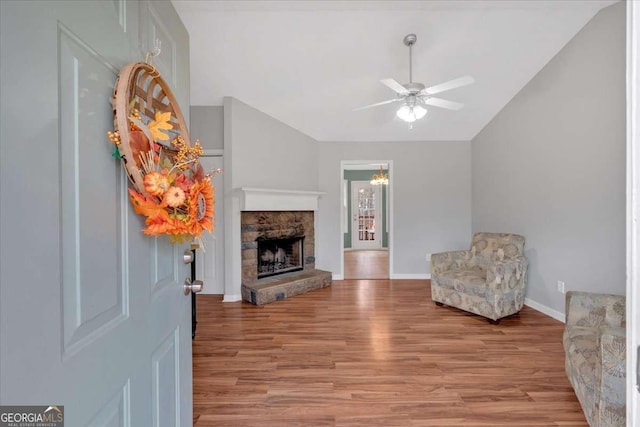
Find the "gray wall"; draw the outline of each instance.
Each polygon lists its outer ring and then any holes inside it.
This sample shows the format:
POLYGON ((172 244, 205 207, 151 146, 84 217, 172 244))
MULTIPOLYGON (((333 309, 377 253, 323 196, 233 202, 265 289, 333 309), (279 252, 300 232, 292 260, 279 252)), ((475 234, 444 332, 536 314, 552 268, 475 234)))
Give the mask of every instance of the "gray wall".
POLYGON ((233 188, 250 187, 295 190, 317 190, 317 147, 314 139, 254 108, 234 98, 225 98, 224 108, 229 110, 230 123, 225 122, 225 126, 230 125, 230 138, 225 140, 225 156, 228 148, 232 151, 231 178, 233 188), (232 143, 229 148, 226 143, 232 143))
POLYGON ((190 129, 190 136, 194 142, 196 138, 200 140, 201 144, 204 149, 224 149, 224 137, 223 118, 224 120, 223 106, 191 106, 190 111, 191 116, 190 129))
POLYGON ((570 41, 472 141, 472 231, 499 231, 520 233, 526 237, 526 252, 531 264, 526 298, 564 314, 564 296, 557 291, 557 280, 565 281, 567 290, 581 290, 625 294, 625 4, 619 3, 602 10, 570 41))
POLYGON ((225 300, 239 299, 241 283, 240 205, 237 190, 241 187, 249 187, 271 189, 318 191, 317 143, 314 139, 254 108, 234 98, 224 97, 224 149, 225 239, 225 285, 225 300))
POLYGON ((320 208, 316 238, 316 250, 318 254, 317 268, 329 270, 336 274, 340 273, 342 243, 340 190, 342 185, 341 160, 351 160, 392 161, 390 174, 389 195, 392 210, 390 220, 393 233, 388 237, 392 246, 393 273, 396 277, 424 276, 430 272, 425 258, 426 253, 468 247, 470 242, 471 223, 470 142, 442 142, 336 143, 324 142, 318 144, 318 162, 319 190, 327 193, 320 198, 320 208))

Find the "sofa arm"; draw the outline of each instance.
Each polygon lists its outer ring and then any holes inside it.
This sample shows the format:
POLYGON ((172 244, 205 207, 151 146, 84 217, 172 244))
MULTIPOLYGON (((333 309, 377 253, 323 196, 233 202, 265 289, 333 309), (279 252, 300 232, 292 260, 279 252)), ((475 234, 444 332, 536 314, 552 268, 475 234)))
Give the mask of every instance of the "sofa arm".
POLYGON ((471 251, 467 250, 463 250, 459 251, 451 251, 431 254, 431 274, 438 274, 453 268, 468 267, 471 257, 471 251))
POLYGON ((566 325, 573 325, 591 327, 602 327, 606 326, 619 327, 624 327, 626 323, 625 312, 625 297, 617 295, 572 291, 566 292, 566 325))
POLYGON ((505 290, 519 288, 524 288, 525 284, 525 278, 528 267, 528 260, 524 257, 514 257, 514 258, 498 261, 493 261, 488 264, 486 280, 489 287, 498 290, 505 290))
POLYGON ((606 410, 616 410, 613 408, 624 408, 626 401, 626 329, 622 327, 603 327, 601 330, 602 334, 599 338, 599 343, 598 347, 600 352, 601 367, 600 396, 601 403, 600 408, 606 410))

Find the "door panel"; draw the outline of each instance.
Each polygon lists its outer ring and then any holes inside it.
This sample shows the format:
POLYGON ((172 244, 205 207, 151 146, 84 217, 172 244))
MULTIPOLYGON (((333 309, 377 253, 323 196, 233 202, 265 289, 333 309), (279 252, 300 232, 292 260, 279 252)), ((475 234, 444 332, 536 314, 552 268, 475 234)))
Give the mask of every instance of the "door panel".
POLYGON ((131 417, 130 410, 130 384, 128 380, 123 387, 105 404, 101 405, 101 409, 91 420, 88 424, 89 427, 120 426, 129 426, 131 417))
POLYGON ((122 184, 120 167, 114 162, 104 162, 105 156, 109 157, 109 147, 102 144, 87 144, 86 141, 100 141, 113 114, 109 104, 109 91, 112 87, 117 70, 63 26, 58 26, 59 47, 60 127, 60 183, 62 214, 62 265, 64 336, 65 354, 74 352, 76 347, 85 345, 105 333, 109 326, 124 320, 126 311, 122 295, 128 291, 128 279, 121 274, 127 267, 127 260, 123 258, 123 247, 127 243, 121 233, 126 204, 125 189, 122 184), (103 203, 93 203, 95 195, 100 193, 103 203))
POLYGON ((382 221, 381 212, 381 195, 380 186, 371 185, 368 181, 351 181, 352 193, 352 249, 377 249, 381 248, 382 221))
POLYGON ((178 273, 176 270, 175 261, 178 255, 174 246, 175 245, 166 244, 160 239, 155 238, 153 243, 151 255, 152 259, 152 270, 153 274, 152 287, 152 294, 154 294, 169 286, 173 285, 179 281, 178 273))
POLYGON ((153 371, 152 375, 153 393, 152 412, 153 410, 153 427, 159 427, 180 425, 180 421, 178 416, 180 404, 179 393, 179 380, 180 376, 179 367, 179 332, 177 328, 164 340, 160 344, 152 354, 152 365, 153 371))
MULTIPOLYGON (((65 405, 65 425, 76 426, 187 426, 192 424, 191 376, 190 297, 183 294, 182 285, 190 270, 181 260, 187 245, 173 245, 165 238, 151 238, 142 234, 144 219, 134 213, 128 200, 126 176, 119 161, 113 158, 106 133, 113 128, 112 94, 118 70, 126 63, 145 58, 138 48, 145 16, 156 16, 174 45, 163 59, 177 85, 176 96, 188 99, 188 36, 169 2, 109 1, 46 1, 0 2, 1 83, 0 98, 1 143, 0 216, 0 404, 65 405)), ((188 104, 180 104, 188 114, 188 104)))

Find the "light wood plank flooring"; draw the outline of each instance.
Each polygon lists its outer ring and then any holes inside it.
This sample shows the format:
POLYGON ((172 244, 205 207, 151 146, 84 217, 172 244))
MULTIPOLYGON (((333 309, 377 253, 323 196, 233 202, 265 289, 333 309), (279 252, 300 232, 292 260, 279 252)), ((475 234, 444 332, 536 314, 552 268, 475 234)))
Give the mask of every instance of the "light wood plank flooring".
POLYGON ((388 262, 388 251, 384 250, 353 250, 344 252, 344 279, 389 279, 388 262))
POLYGON ((435 306, 430 299, 429 282, 425 280, 377 280, 373 281, 337 281, 330 287, 263 306, 254 306, 247 303, 222 303, 220 296, 198 295, 198 330, 193 344, 194 390, 194 419, 196 427, 217 426, 403 426, 588 426, 564 372, 564 355, 561 342, 563 324, 528 307, 493 326, 484 319, 452 308, 435 306))

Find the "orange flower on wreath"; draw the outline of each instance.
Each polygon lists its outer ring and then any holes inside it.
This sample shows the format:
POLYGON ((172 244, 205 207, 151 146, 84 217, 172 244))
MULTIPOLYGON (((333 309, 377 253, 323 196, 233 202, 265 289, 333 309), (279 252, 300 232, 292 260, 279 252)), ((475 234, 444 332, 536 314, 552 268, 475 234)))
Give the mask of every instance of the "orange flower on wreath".
MULTIPOLYGON (((183 243, 189 240, 188 236, 197 237, 204 231, 212 232, 214 227, 214 190, 208 177, 201 181, 196 181, 190 189, 186 201, 188 205, 188 214, 182 215, 172 214, 167 208, 170 200, 164 200, 160 203, 151 197, 146 197, 133 189, 129 189, 130 197, 135 212, 146 217, 145 223, 147 227, 142 230, 144 234, 154 236, 166 234, 170 236, 171 241, 183 243)), ((179 187, 173 187, 179 194, 178 199, 186 196, 179 187)))
POLYGON ((189 206, 189 210, 187 222, 188 233, 195 236, 199 236, 203 230, 212 232, 214 227, 213 221, 214 213, 214 191, 210 178, 206 178, 201 181, 196 181, 192 188, 190 189, 188 201, 189 206))

